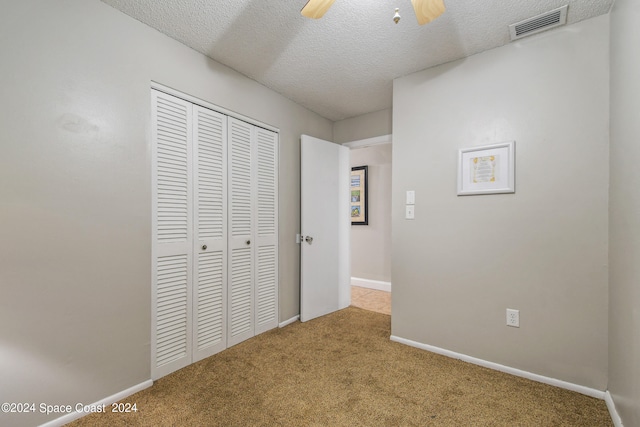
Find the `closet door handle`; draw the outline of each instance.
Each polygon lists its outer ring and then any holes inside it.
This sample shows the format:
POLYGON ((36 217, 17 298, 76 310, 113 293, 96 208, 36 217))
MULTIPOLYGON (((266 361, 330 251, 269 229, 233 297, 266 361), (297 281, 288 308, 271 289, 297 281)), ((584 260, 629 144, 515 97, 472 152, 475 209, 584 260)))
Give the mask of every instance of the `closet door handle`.
POLYGON ((246 243, 248 245, 250 245, 251 241, 249 240, 247 240, 246 243))
POLYGON ((202 248, 202 250, 206 250, 207 249, 207 245, 203 245, 202 248))

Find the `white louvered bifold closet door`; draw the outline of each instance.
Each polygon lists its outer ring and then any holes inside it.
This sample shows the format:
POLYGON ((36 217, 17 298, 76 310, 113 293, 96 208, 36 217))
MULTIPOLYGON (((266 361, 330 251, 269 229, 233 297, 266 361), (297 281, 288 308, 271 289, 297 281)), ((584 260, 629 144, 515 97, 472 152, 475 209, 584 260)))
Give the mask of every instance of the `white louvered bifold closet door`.
POLYGON ((152 329, 152 378, 156 379, 190 364, 192 360, 191 309, 192 249, 192 191, 191 172, 192 104, 160 92, 152 90, 152 189, 153 214, 152 219, 152 318, 154 322, 152 329))
POLYGON ((278 166, 278 135, 274 132, 257 127, 256 132, 257 199, 255 248, 256 252, 256 270, 255 277, 256 306, 255 335, 278 326, 278 241, 278 166))
POLYGON ((278 134, 152 88, 152 379, 156 379, 243 341, 278 325, 278 134))
POLYGON ((193 322, 194 362, 212 355, 226 348, 226 310, 227 242, 226 201, 227 191, 226 160, 227 116, 194 104, 193 108, 194 122, 194 204, 195 208, 194 223, 194 273, 193 322))
POLYGON ((228 295, 228 347, 254 336, 255 332, 254 323, 254 293, 253 284, 254 280, 253 229, 253 222, 254 197, 255 191, 252 167, 254 126, 233 118, 228 118, 228 162, 229 184, 228 246, 229 250, 228 295))

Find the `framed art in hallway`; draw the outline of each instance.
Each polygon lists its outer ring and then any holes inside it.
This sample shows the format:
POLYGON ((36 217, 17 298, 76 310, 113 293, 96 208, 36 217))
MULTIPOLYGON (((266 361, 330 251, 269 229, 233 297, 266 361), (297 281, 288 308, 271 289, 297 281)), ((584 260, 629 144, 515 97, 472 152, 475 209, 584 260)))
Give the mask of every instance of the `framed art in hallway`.
POLYGON ((458 187, 457 192, 458 196, 465 195, 515 193, 515 141, 510 141, 497 144, 461 149, 459 150, 458 171, 458 187))
POLYGON ((368 166, 359 166, 357 167, 352 167, 350 184, 351 190, 350 208, 351 212, 351 225, 368 225, 368 166))

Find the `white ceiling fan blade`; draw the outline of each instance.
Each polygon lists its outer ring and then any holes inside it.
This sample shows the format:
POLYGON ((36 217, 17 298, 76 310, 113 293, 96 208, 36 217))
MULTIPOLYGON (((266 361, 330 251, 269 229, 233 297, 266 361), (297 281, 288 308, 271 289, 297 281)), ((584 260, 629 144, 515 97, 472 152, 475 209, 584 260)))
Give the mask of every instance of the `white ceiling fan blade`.
POLYGON ((440 16, 445 10, 444 0, 411 0, 413 5, 414 9, 419 25, 422 25, 430 22, 440 16))
POLYGON ((302 15, 308 18, 317 19, 321 18, 324 15, 334 2, 336 0, 309 0, 306 4, 301 11, 302 15))

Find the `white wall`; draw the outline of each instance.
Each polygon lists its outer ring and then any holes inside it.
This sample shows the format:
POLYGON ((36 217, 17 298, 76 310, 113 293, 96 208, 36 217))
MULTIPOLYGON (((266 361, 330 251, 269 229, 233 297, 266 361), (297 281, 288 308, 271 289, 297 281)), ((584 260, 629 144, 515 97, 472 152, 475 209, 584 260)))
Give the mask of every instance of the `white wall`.
POLYGON ((500 48, 394 80, 392 256, 393 298, 392 335, 538 374, 601 390, 607 387, 607 236, 608 210, 609 16, 604 16, 523 39, 500 48), (512 140, 516 141, 516 194, 456 197, 457 149, 512 140), (416 220, 404 220, 404 191, 416 190, 416 220), (505 326, 505 308, 520 309, 520 329, 505 326))
POLYGON ((640 168, 640 146, 639 142, 640 128, 640 58, 637 53, 640 43, 640 29, 637 24, 640 17, 640 2, 633 0, 617 0, 611 14, 611 142, 610 231, 609 360, 609 390, 625 426, 640 426, 640 227, 640 168))
POLYGON ((368 165, 368 225, 351 225, 351 276, 376 281, 391 282, 391 197, 392 147, 391 143, 350 150, 351 167, 368 165))
POLYGON ((386 109, 335 122, 333 125, 333 141, 340 144, 353 141, 392 134, 392 109, 386 109))
MULTIPOLYGON (((299 248, 294 239, 299 229, 299 137, 303 133, 326 139, 332 138, 332 123, 239 74, 170 39, 96 0, 26 0, 5 3, 0 18, 0 100, 0 138, 2 150, 0 157, 0 325, 0 402, 32 402, 56 404, 90 403, 150 379, 151 253, 150 84, 152 80, 280 128, 280 320, 289 319, 299 313, 299 248)), ((0 425, 34 425, 57 416, 37 414, 11 416, 0 414, 0 425)))

